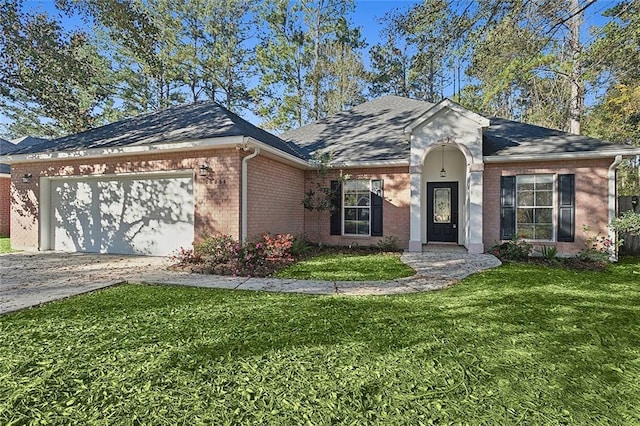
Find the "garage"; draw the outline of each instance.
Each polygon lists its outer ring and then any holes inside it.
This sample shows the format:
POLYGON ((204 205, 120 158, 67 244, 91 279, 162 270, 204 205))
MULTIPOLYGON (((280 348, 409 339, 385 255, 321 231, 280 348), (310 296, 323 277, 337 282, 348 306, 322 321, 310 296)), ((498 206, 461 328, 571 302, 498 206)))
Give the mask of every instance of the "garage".
POLYGON ((42 183, 49 188, 42 188, 49 196, 50 213, 43 212, 48 218, 49 238, 44 245, 52 249, 61 251, 168 256, 181 247, 190 247, 194 238, 194 217, 193 174, 189 173, 171 173, 148 175, 52 178, 42 183))

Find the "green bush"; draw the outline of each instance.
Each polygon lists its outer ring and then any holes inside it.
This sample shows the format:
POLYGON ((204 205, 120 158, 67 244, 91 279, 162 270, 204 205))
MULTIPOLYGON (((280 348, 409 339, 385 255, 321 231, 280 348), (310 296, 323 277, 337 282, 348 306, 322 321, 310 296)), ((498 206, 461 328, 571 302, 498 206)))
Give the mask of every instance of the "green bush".
POLYGON ((554 259, 557 257, 558 251, 556 246, 547 247, 545 244, 541 249, 541 254, 543 258, 548 259, 554 259))
POLYGON ((611 229, 618 233, 627 233, 635 235, 640 235, 640 213, 632 211, 625 212, 619 217, 613 219, 610 225, 611 229))
POLYGON ((399 242, 399 238, 393 235, 389 235, 380 240, 377 245, 381 251, 390 252, 395 252, 400 250, 399 242))
POLYGON ((514 236, 511 240, 495 245, 491 248, 491 253, 501 260, 508 260, 519 261, 528 259, 532 252, 532 246, 520 237, 514 236))
POLYGON ((296 237, 293 241, 290 250, 291 254, 295 257, 299 257, 304 255, 308 253, 312 249, 312 245, 303 237, 296 237))

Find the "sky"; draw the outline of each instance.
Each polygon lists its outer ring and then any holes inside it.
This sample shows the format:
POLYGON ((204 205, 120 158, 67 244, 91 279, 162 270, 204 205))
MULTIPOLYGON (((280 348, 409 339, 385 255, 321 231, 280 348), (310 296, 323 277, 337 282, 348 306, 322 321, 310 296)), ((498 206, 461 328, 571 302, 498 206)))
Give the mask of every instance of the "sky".
MULTIPOLYGON (((363 39, 367 42, 367 46, 363 50, 365 63, 368 63, 368 50, 380 40, 380 32, 383 26, 379 21, 387 12, 397 9, 405 10, 419 1, 395 0, 356 0, 356 7, 351 19, 354 25, 361 28, 363 39)), ((54 0, 25 0, 24 5, 25 9, 46 12, 53 16, 59 17, 67 29, 75 29, 82 28, 84 24, 79 18, 69 18, 56 10, 54 0)), ((583 40, 588 41, 590 36, 589 31, 590 26, 602 24, 603 20, 600 14, 618 1, 612 0, 597 0, 595 4, 586 10, 583 40)), ((245 118, 255 124, 259 124, 259 118, 249 113, 245 118)), ((444 88, 444 95, 451 97, 453 93, 453 85, 444 88)), ((0 126, 7 123, 7 118, 0 114, 0 126)), ((464 86, 464 74, 462 77, 464 86)))

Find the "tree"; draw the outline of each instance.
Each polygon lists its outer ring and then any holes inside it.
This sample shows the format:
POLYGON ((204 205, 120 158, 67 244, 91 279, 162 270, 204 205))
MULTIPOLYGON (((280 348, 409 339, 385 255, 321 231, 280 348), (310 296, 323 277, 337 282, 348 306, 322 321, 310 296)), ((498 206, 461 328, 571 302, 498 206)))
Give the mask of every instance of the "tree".
POLYGON ((322 88, 319 92, 318 109, 318 119, 352 107, 363 102, 365 99, 363 94, 367 76, 362 57, 357 51, 365 46, 358 28, 351 29, 345 18, 340 18, 337 25, 335 36, 326 42, 322 49, 323 62, 322 67, 322 88))
MULTIPOLYGON (((586 66, 591 68, 594 81, 602 80, 607 87, 604 96, 592 107, 588 111, 584 128, 586 134, 614 142, 640 146, 640 2, 630 0, 621 2, 610 8, 603 14, 611 19, 601 28, 596 30, 596 34, 601 34, 588 49, 586 66)), ((640 191, 640 161, 636 158, 623 161, 619 168, 619 187, 621 195, 638 195, 640 191)))
POLYGON ((127 115, 161 109, 184 99, 177 89, 179 71, 175 59, 178 29, 180 24, 171 11, 169 0, 156 0, 143 3, 130 0, 57 0, 58 7, 69 13, 79 12, 89 21, 93 21, 107 36, 101 48, 112 56, 118 77, 121 90, 120 94, 127 115))
POLYGON ((274 0, 263 4, 260 10, 260 17, 265 23, 256 52, 256 56, 261 82, 253 93, 257 103, 257 113, 266 121, 262 124, 269 129, 285 130, 324 117, 338 105, 349 106, 362 98, 360 90, 364 67, 358 51, 363 45, 357 30, 352 28, 346 17, 353 9, 353 1, 325 0, 303 0, 296 2, 274 0), (343 83, 336 91, 331 85, 332 81, 343 83), (357 84, 346 84, 349 78, 357 84))
MULTIPOLYGON (((322 222, 327 213, 333 213, 335 208, 333 201, 335 197, 340 195, 327 179, 332 168, 331 163, 332 157, 332 153, 328 152, 315 152, 311 161, 316 166, 316 178, 309 183, 315 187, 307 190, 303 199, 302 204, 305 209, 311 212, 316 212, 316 239, 321 246, 322 228, 322 222)), ((341 175, 339 180, 343 183, 349 179, 349 175, 341 175)))
POLYGON ((88 35, 82 32, 65 32, 60 22, 42 13, 23 13, 21 1, 11 0, 0 3, 0 13, 3 17, 0 27, 0 109, 10 120, 8 131, 12 136, 33 135, 52 137, 80 131, 102 123, 102 117, 110 111, 109 98, 113 91, 111 71, 107 60, 99 54, 95 46, 91 44, 88 35))

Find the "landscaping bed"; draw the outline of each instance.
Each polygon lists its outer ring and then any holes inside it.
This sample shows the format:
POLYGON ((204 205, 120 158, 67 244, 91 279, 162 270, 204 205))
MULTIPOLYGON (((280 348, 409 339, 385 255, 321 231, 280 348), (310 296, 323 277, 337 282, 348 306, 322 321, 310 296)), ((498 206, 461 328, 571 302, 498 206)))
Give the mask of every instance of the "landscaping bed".
POLYGON ((416 272, 400 261, 400 250, 392 245, 339 247, 335 246, 317 246, 287 234, 264 234, 243 244, 228 236, 208 237, 190 249, 182 249, 173 259, 173 269, 196 273, 256 277, 274 276, 284 278, 343 281, 367 281, 390 280, 410 276, 416 272))

